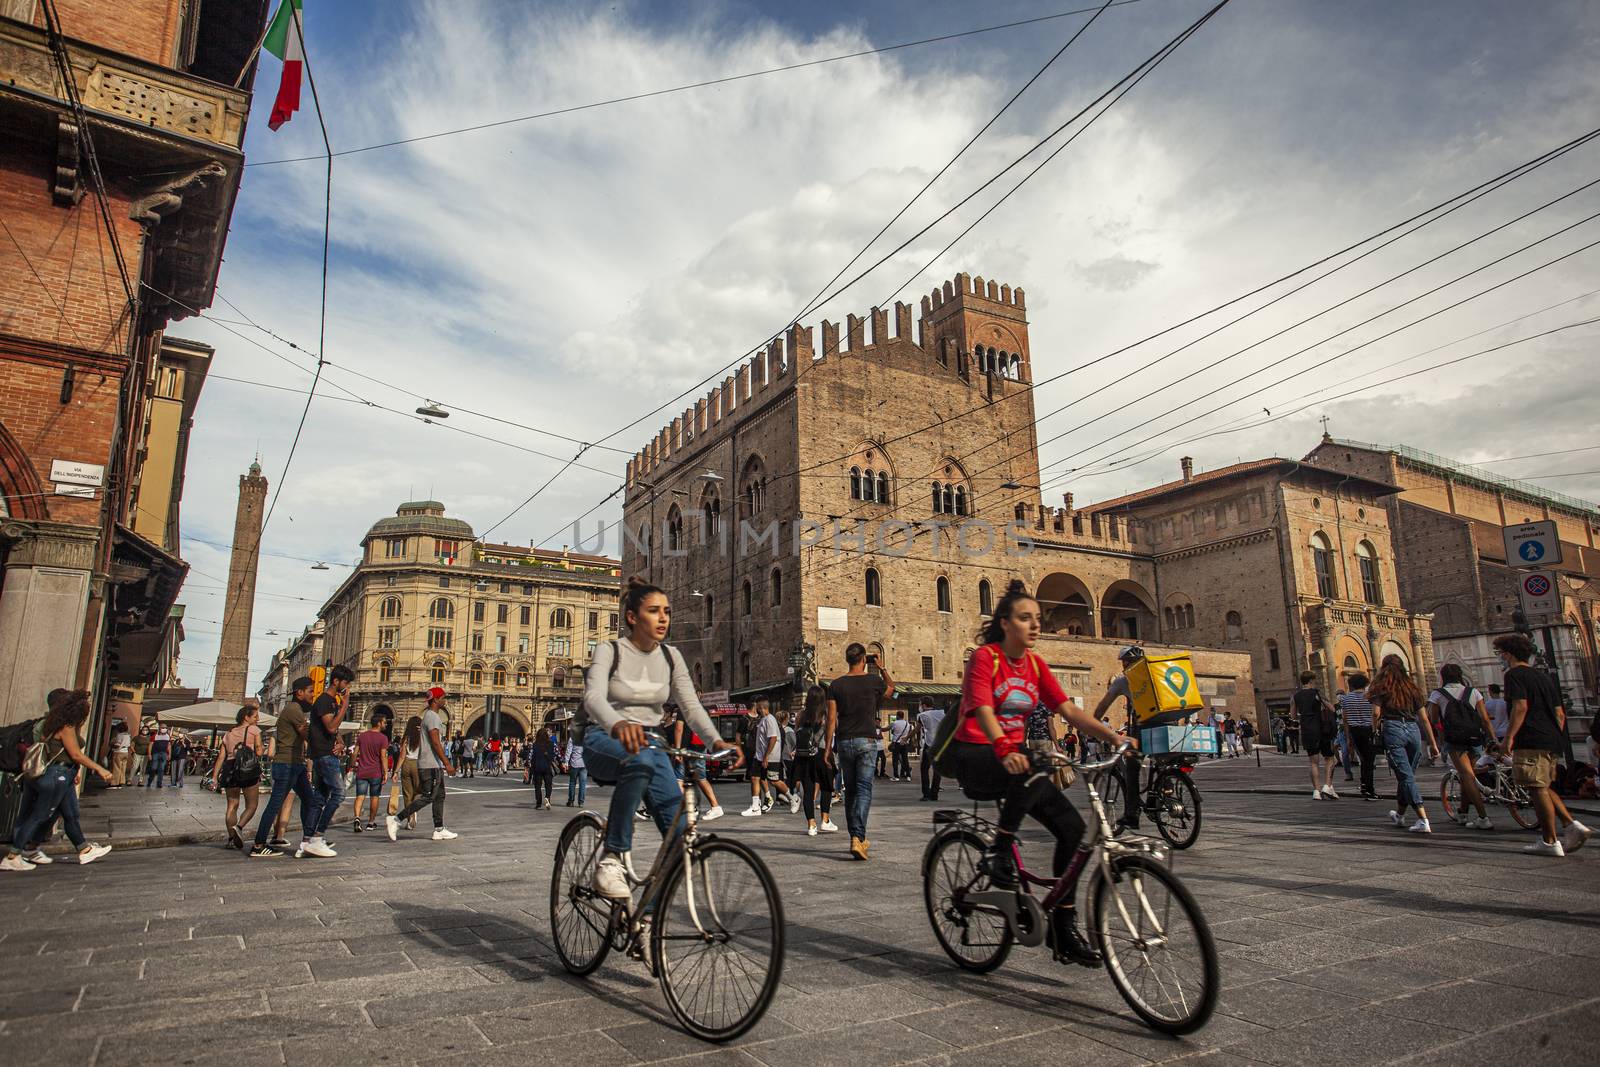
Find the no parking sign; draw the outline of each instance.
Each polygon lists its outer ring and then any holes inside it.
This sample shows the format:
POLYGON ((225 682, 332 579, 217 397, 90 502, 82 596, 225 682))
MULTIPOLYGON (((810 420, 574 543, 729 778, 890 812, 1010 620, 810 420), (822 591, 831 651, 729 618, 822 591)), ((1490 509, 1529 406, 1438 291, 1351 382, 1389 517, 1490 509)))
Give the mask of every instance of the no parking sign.
POLYGON ((1531 570, 1520 573, 1518 591, 1522 610, 1529 615, 1540 615, 1558 612, 1560 607, 1556 573, 1545 570, 1531 570))

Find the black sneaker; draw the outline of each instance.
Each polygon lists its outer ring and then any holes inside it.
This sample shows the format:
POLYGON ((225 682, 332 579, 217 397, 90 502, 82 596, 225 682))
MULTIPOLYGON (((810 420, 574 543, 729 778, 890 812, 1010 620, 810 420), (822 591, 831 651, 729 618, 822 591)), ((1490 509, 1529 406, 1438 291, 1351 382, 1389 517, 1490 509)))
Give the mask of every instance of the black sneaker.
POLYGON ((353 832, 358 833, 364 832, 365 828, 364 824, 358 820, 353 823, 353 832))
POLYGON ((1091 945, 1079 929, 1076 920, 1075 909, 1062 909, 1056 911, 1052 918, 1053 947, 1058 959, 1071 962, 1084 967, 1095 968, 1103 966, 1103 959, 1100 952, 1091 945))
POLYGON ((1019 876, 1013 850, 1008 846, 1004 848, 991 849, 979 863, 979 871, 988 876, 992 887, 996 889, 1017 889, 1019 884, 1019 876))
POLYGON ((248 854, 249 858, 264 858, 281 857, 286 853, 270 845, 255 845, 250 848, 248 854))
POLYGON ((1140 822, 1136 819, 1128 819, 1124 818, 1117 820, 1113 827, 1113 836, 1119 836, 1125 832, 1130 832, 1137 833, 1140 829, 1140 822))
POLYGON ((289 844, 288 840, 280 837, 274 837, 268 842, 271 848, 282 850, 288 848, 289 844))

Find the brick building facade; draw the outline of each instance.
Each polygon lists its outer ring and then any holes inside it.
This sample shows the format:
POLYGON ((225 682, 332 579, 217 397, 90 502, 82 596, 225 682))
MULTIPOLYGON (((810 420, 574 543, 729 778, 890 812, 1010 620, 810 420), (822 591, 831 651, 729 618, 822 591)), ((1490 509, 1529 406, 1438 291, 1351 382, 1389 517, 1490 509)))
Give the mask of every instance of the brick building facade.
POLYGON ((97 751, 104 738, 112 685, 126 699, 160 678, 178 632, 173 606, 186 566, 176 557, 181 461, 199 378, 188 393, 163 373, 183 362, 163 337, 169 322, 209 306, 239 180, 252 71, 245 68, 266 20, 266 0, 204 5, 185 1, 5 0, 0 5, 0 288, 0 664, 0 721, 36 714, 48 689, 60 686, 91 688, 97 698, 88 741, 97 751), (153 525, 136 518, 144 510, 161 516, 153 525), (47 13, 59 17, 58 34, 49 31, 47 13))

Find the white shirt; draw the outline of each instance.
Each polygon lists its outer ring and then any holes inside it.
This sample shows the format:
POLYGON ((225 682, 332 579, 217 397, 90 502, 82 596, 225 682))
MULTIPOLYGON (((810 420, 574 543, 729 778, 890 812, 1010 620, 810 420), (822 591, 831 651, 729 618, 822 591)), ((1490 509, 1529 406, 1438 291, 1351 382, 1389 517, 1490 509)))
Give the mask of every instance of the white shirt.
POLYGON ((1496 738, 1500 740, 1504 739, 1509 729, 1509 711, 1507 701, 1502 698, 1489 697, 1484 700, 1485 709, 1490 717, 1496 738))
POLYGON ((927 747, 932 745, 938 729, 945 713, 943 709, 935 707, 920 713, 917 717, 918 725, 921 731, 923 746, 927 747))
POLYGON ((911 721, 897 718, 890 725, 890 738, 893 743, 898 744, 905 742, 909 736, 912 726, 911 721))

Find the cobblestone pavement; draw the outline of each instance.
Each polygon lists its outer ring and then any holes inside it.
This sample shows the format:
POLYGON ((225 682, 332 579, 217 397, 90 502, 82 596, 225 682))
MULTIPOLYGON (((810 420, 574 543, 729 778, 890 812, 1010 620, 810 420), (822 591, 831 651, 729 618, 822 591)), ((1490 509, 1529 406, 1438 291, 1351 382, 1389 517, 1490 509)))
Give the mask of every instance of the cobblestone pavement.
POLYGON ((570 979, 553 960, 547 915, 550 855, 567 810, 531 811, 531 793, 509 782, 474 781, 448 805, 456 842, 337 833, 338 859, 249 861, 215 844, 116 852, 90 868, 60 862, 30 873, 0 875, 0 1015, 6 1062, 73 1064, 484 1064, 582 1061, 627 1064, 683 1058, 772 1067, 1065 1063, 1083 1057, 1098 1065, 1184 1060, 1213 1067, 1248 1064, 1592 1063, 1600 1040, 1600 842, 1564 861, 1529 859, 1518 850, 1531 837, 1502 823, 1492 834, 1439 825, 1428 839, 1388 828, 1383 804, 1219 791, 1244 768, 1202 764, 1197 779, 1214 782, 1200 843, 1174 861, 1203 904, 1224 957, 1222 1005, 1207 1029, 1182 1041, 1160 1037, 1133 1020, 1102 972, 1056 966, 1038 950, 1018 950, 995 975, 959 974, 937 950, 921 907, 917 867, 933 806, 917 802, 915 785, 880 783, 870 863, 852 862, 838 838, 807 838, 797 817, 727 818, 714 828, 755 845, 782 883, 790 943, 783 985, 764 1022, 732 1047, 710 1048, 676 1030, 643 966, 613 957, 589 980, 570 979))

